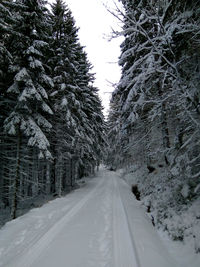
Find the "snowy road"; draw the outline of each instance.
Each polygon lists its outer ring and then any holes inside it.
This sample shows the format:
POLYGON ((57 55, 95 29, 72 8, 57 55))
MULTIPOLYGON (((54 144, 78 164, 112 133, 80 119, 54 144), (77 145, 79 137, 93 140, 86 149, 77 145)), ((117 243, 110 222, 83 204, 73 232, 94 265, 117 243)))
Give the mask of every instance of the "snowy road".
POLYGON ((0 266, 5 267, 96 267, 177 267, 166 250, 145 214, 138 203, 134 198, 128 186, 118 177, 116 173, 101 169, 96 178, 91 179, 85 186, 79 189, 63 198, 52 201, 40 208, 32 210, 27 214, 7 224, 0 230, 0 266))

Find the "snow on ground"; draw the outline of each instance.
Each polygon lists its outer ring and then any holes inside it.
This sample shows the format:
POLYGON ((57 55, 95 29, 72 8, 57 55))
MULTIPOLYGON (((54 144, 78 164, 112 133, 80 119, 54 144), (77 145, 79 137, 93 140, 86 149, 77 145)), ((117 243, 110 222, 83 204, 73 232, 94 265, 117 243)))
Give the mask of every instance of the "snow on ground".
MULTIPOLYGON (((177 266, 184 267, 200 267, 200 253, 194 253, 194 239, 190 237, 192 236, 188 230, 188 236, 186 236, 185 241, 173 241, 169 237, 168 232, 162 230, 164 229, 162 228, 156 229, 161 239, 165 245, 170 254, 175 260, 177 262, 177 266)), ((148 177, 147 171, 143 168, 134 169, 129 168, 131 169, 125 170, 122 169, 117 171, 118 176, 122 178, 130 187, 135 184, 140 184, 140 190, 143 185, 147 187, 144 180, 140 177, 148 177)), ((192 215, 192 210, 193 206, 195 206, 196 202, 190 208, 190 214, 189 211, 185 212, 184 216, 180 217, 177 216, 177 221, 174 217, 169 219, 169 224, 175 225, 176 228, 185 226, 185 229, 189 228, 188 225, 192 225, 193 231, 196 230, 195 236, 200 235, 200 230, 198 225, 195 229, 194 219, 195 217, 196 211, 199 211, 199 201, 198 203, 198 207, 193 207, 195 210, 192 215)), ((155 198, 155 193, 154 191, 153 200, 156 204, 161 197, 167 202, 164 193, 162 196, 157 193, 157 195, 155 198)), ((158 178, 164 176, 162 172, 155 174, 153 172, 154 178, 154 183, 159 184, 158 178)), ((144 206, 148 204, 144 197, 141 202, 141 206, 143 205, 144 209, 146 209, 144 206)), ((153 191, 151 188, 152 184, 149 184, 149 189, 153 191)), ((148 217, 151 219, 151 212, 148 217)), ((199 244, 196 245, 198 248, 199 244)), ((195 239, 200 241, 200 239, 195 239)), ((156 213, 152 213, 153 215, 156 213)))
POLYGON ((90 179, 83 188, 78 189, 64 197, 51 201, 40 208, 34 209, 15 220, 7 223, 0 231, 0 266, 3 267, 63 267, 141 267, 176 267, 178 266, 168 252, 144 211, 139 202, 134 199, 129 187, 124 181, 120 179, 117 173, 101 169, 96 177, 90 179))

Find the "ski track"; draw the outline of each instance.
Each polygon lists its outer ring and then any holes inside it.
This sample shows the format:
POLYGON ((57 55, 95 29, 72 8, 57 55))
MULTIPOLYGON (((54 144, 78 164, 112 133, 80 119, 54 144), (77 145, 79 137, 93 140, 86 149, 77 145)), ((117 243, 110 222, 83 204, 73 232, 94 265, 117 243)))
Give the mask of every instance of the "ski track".
POLYGON ((91 179, 86 186, 76 191, 70 197, 70 194, 62 199, 53 201, 41 212, 41 209, 35 209, 29 214, 23 216, 15 222, 19 224, 32 216, 35 221, 31 223, 32 233, 30 230, 30 226, 26 228, 16 226, 20 231, 14 231, 15 223, 12 223, 5 228, 9 235, 3 235, 3 230, 0 231, 5 240, 13 236, 12 244, 6 247, 0 246, 0 260, 0 266, 5 267, 114 267, 175 267, 175 265, 167 253, 163 252, 165 248, 160 245, 151 223, 146 220, 138 204, 134 199, 127 185, 118 177, 116 173, 102 169, 98 174, 98 178, 91 179), (2 256, 6 256, 5 261, 1 260, 2 256), (59 208, 60 205, 60 211, 55 209, 55 207, 59 208), (143 234, 149 226, 146 234, 143 234), (45 229, 46 222, 48 223, 45 229))
POLYGON ((81 208, 94 196, 96 192, 101 185, 103 181, 102 179, 93 190, 87 195, 82 199, 62 218, 47 232, 27 251, 26 250, 26 255, 16 263, 16 262, 11 263, 8 267, 30 267, 38 257, 42 254, 43 250, 47 248, 49 245, 54 239, 59 232, 61 232, 68 222, 72 219, 74 215, 78 213, 81 208))
POLYGON ((113 266, 118 267, 141 267, 139 261, 136 248, 135 247, 134 240, 130 232, 130 229, 128 224, 127 215, 124 208, 118 186, 117 179, 113 178, 115 193, 113 196, 113 201, 114 219, 115 217, 113 231, 114 229, 114 262, 113 266))

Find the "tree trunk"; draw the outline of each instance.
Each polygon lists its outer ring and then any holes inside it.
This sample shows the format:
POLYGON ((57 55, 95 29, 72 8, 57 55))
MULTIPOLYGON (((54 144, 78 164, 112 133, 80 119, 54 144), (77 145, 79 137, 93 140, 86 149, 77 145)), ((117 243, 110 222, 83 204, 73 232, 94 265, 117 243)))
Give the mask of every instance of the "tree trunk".
POLYGON ((167 123, 167 119, 166 112, 165 104, 163 104, 162 113, 162 130, 163 140, 163 144, 164 148, 170 148, 169 132, 169 131, 167 123))
POLYGON ((21 165, 20 156, 21 138, 21 136, 19 128, 18 128, 17 145, 16 162, 16 169, 15 176, 13 184, 13 195, 11 211, 11 218, 14 219, 16 218, 16 214, 18 205, 18 196, 20 180, 20 163, 21 165))
POLYGON ((63 168, 62 163, 62 156, 61 151, 58 151, 58 157, 56 165, 56 191, 59 197, 61 197, 62 193, 62 183, 63 173, 62 166, 63 168))
POLYGON ((74 169, 73 158, 71 158, 70 161, 70 179, 71 185, 70 183, 72 189, 74 185, 74 169))
POLYGON ((46 167, 46 194, 49 195, 51 190, 51 184, 50 169, 50 164, 47 160, 46 167))
MULTIPOLYGON (((166 149, 170 148, 169 130, 168 128, 167 121, 166 108, 164 103, 162 106, 162 114, 161 121, 162 129, 163 145, 164 149, 166 149)), ((169 165, 170 164, 166 155, 166 154, 165 152, 164 158, 167 165, 169 165)))

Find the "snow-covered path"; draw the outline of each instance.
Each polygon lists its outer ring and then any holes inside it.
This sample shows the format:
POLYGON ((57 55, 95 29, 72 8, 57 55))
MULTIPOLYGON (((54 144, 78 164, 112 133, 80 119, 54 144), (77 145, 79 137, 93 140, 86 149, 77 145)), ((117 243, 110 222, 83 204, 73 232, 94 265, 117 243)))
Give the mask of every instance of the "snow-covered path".
POLYGON ((118 177, 116 173, 101 169, 96 178, 90 179, 85 186, 79 189, 63 198, 52 201, 40 208, 34 209, 27 214, 5 225, 0 231, 0 266, 5 267, 68 267, 176 267, 175 263, 166 250, 138 202, 134 199, 129 187, 118 177))

